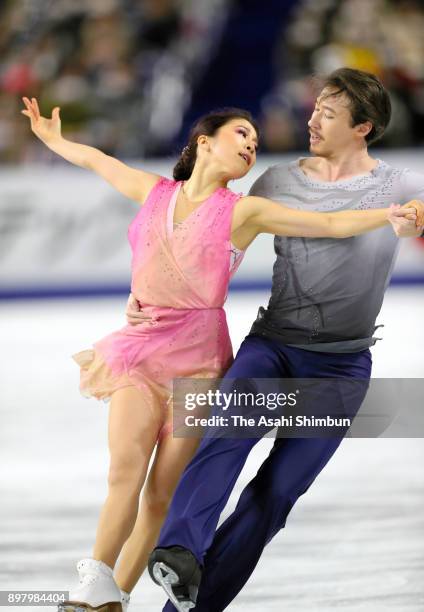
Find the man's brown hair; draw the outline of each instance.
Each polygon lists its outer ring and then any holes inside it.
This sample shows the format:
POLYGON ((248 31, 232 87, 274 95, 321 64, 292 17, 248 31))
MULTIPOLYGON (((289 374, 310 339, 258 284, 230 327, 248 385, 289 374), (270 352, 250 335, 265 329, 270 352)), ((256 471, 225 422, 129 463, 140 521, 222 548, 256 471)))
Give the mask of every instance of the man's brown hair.
POLYGON ((383 136, 391 117, 391 104, 388 92, 376 76, 367 72, 350 68, 344 67, 334 71, 325 77, 317 78, 321 89, 330 88, 335 91, 328 95, 345 94, 349 101, 349 105, 353 126, 369 121, 373 127, 366 137, 367 144, 371 144, 383 136))

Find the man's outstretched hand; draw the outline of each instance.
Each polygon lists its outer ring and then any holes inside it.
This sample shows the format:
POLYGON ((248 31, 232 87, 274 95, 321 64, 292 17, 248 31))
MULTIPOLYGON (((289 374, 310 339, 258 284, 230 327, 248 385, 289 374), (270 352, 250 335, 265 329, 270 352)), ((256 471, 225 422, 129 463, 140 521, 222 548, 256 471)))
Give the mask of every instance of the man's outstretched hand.
POLYGON ((398 237, 418 237, 424 232, 424 203, 419 200, 411 200, 403 206, 397 205, 392 205, 389 210, 389 214, 388 218, 392 226, 395 233, 398 237))

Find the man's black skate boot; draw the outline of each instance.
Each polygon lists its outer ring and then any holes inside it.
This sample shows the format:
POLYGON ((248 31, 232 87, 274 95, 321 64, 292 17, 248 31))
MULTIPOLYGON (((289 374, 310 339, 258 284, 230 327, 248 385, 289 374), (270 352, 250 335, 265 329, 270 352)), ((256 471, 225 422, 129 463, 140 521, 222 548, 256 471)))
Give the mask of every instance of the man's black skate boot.
POLYGON ((169 548, 156 548, 151 554, 149 560, 148 567, 151 578, 164 589, 173 604, 179 612, 186 612, 195 607, 201 576, 201 569, 195 557, 189 550, 179 546, 173 546, 169 548))

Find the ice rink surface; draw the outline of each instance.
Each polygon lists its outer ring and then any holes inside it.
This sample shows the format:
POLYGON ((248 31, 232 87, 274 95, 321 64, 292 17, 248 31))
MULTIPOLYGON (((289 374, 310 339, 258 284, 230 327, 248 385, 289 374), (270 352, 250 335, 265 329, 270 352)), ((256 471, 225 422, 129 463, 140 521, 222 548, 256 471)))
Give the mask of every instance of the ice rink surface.
MULTIPOLYGON (((78 369, 69 355, 90 346, 92 342, 123 325, 126 298, 13 302, 0 304, 0 335, 2 342, 0 401, 1 502, 0 507, 1 589, 67 589, 76 582, 75 561, 91 554, 98 514, 106 493, 108 458, 106 446, 107 405, 78 395, 78 369)), ((347 439, 304 497, 293 508, 286 526, 268 546, 251 580, 228 610, 322 612, 337 610, 349 612, 424 611, 424 439, 347 439)), ((379 321, 385 323, 384 340, 373 349, 374 377, 424 377, 424 288, 393 288, 388 291, 379 321)), ((227 302, 227 313, 235 351, 249 328, 259 305, 266 302, 266 294, 234 293, 227 302)), ((148 612, 160 611, 165 598, 160 590, 144 576, 134 591, 130 610, 148 612)), ((230 512, 243 486, 250 480, 273 442, 269 439, 260 442, 251 454, 225 513, 230 512)))

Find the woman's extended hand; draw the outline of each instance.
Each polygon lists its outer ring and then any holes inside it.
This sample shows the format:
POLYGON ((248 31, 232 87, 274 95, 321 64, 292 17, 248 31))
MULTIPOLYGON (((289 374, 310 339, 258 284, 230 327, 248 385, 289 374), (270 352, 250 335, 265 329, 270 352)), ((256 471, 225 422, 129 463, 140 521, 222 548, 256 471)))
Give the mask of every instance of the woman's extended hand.
POLYGON ((417 218, 416 219, 416 224, 417 228, 421 228, 422 229, 424 225, 424 204, 421 200, 413 199, 415 200, 411 200, 405 204, 402 208, 408 208, 412 207, 415 208, 417 218))
POLYGON ((58 106, 53 109, 51 119, 46 118, 41 116, 37 100, 33 97, 30 101, 28 97, 22 97, 23 101, 27 109, 20 112, 29 118, 31 123, 31 128, 35 135, 42 141, 47 144, 56 139, 61 137, 61 120, 59 114, 60 110, 58 106))
POLYGON ((389 210, 388 217, 395 233, 399 237, 415 237, 420 235, 424 230, 424 204, 418 200, 412 200, 403 206, 392 204, 389 210))

